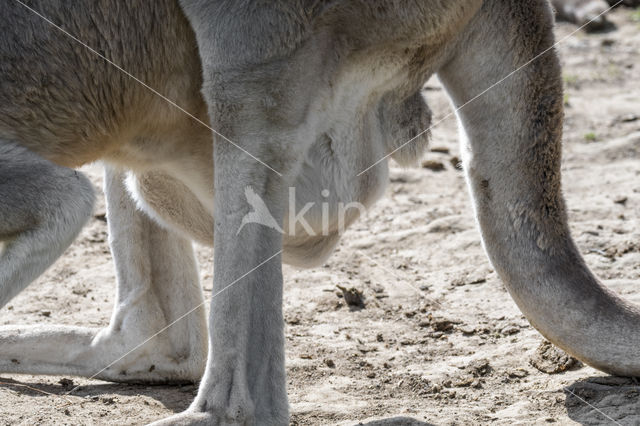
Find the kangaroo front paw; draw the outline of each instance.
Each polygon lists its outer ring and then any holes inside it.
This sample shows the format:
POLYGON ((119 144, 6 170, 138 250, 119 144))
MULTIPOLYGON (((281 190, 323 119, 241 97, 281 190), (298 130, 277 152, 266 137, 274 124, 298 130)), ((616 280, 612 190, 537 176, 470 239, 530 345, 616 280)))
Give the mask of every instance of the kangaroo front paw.
MULTIPOLYGON (((207 398, 203 402, 196 400, 190 409, 184 412, 153 423, 152 426, 179 425, 208 425, 223 426, 255 425, 260 424, 271 425, 279 424, 263 418, 257 422, 253 414, 253 404, 247 399, 248 395, 231 388, 228 395, 221 399, 207 398)), ((218 397, 222 396, 225 390, 221 390, 218 394, 218 397)))
POLYGON ((284 386, 273 387, 274 384, 280 384, 281 380, 258 373, 251 382, 247 381, 246 370, 232 361, 225 363, 226 369, 220 364, 206 372, 197 397, 187 411, 153 423, 154 426, 163 425, 213 425, 220 426, 257 425, 276 426, 288 424, 288 405, 284 386))
POLYGON ((199 425, 212 425, 219 424, 221 423, 216 423, 214 418, 206 413, 197 413, 188 411, 178 414, 169 417, 152 423, 150 426, 176 426, 199 425))
POLYGON ((197 426, 202 425, 213 426, 264 425, 268 426, 287 425, 288 421, 276 416, 276 417, 269 416, 256 418, 240 417, 236 416, 222 415, 209 411, 205 412, 193 411, 190 410, 152 423, 150 426, 197 426))
POLYGON ((249 389, 245 370, 231 361, 214 366, 201 384, 198 395, 185 415, 192 412, 205 417, 210 424, 219 425, 251 425, 256 424, 254 413, 254 406, 249 389))

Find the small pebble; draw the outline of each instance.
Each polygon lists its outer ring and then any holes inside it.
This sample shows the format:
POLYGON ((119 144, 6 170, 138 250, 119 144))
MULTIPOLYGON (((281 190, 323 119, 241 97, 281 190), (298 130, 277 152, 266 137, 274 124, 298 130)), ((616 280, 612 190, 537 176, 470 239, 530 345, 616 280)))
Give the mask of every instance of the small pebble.
POLYGON ((444 171, 446 169, 445 168, 444 164, 438 161, 432 160, 426 160, 422 162, 422 167, 430 170, 436 172, 444 171))

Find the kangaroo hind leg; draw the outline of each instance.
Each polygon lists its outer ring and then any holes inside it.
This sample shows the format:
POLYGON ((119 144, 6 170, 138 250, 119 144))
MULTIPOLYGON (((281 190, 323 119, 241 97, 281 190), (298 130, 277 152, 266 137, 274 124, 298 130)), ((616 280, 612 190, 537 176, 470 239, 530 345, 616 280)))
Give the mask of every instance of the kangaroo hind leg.
POLYGON ((2 307, 40 275, 67 249, 89 218, 93 209, 94 195, 92 185, 84 175, 71 169, 55 165, 24 148, 12 142, 0 140, 0 239, 4 244, 4 249, 0 255, 0 307, 2 307))
POLYGON ((138 209, 123 184, 124 174, 107 168, 105 182, 109 228, 109 240, 114 259, 117 283, 115 306, 109 325, 103 329, 48 324, 0 326, 0 373, 74 375, 123 382, 168 383, 196 381, 202 376, 207 349, 206 327, 202 290, 200 286, 195 258, 190 242, 159 226, 138 209))

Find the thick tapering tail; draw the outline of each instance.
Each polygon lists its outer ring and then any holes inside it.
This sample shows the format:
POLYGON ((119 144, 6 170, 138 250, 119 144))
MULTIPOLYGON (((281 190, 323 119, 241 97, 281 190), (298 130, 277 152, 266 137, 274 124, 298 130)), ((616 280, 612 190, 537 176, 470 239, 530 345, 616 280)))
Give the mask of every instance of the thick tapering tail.
POLYGON ((529 320, 545 337, 588 364, 612 374, 640 376, 640 310, 624 301, 600 284, 587 267, 570 236, 560 182, 562 115, 562 87, 560 67, 553 47, 553 17, 546 2, 541 0, 527 1, 512 0, 500 2, 486 2, 461 39, 450 61, 438 73, 459 111, 458 115, 464 129, 463 141, 464 163, 485 248, 495 268, 519 307, 529 320))

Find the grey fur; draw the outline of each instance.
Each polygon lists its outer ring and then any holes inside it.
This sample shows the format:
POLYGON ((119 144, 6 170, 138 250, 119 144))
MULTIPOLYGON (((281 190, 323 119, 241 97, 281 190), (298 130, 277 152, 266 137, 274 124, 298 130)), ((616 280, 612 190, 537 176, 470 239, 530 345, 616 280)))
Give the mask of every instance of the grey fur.
POLYGON ((50 163, 17 144, 0 140, 0 241, 6 244, 0 255, 0 307, 4 305, 47 269, 64 251, 73 241, 92 213, 94 198, 92 185, 85 176, 73 170, 50 163))

